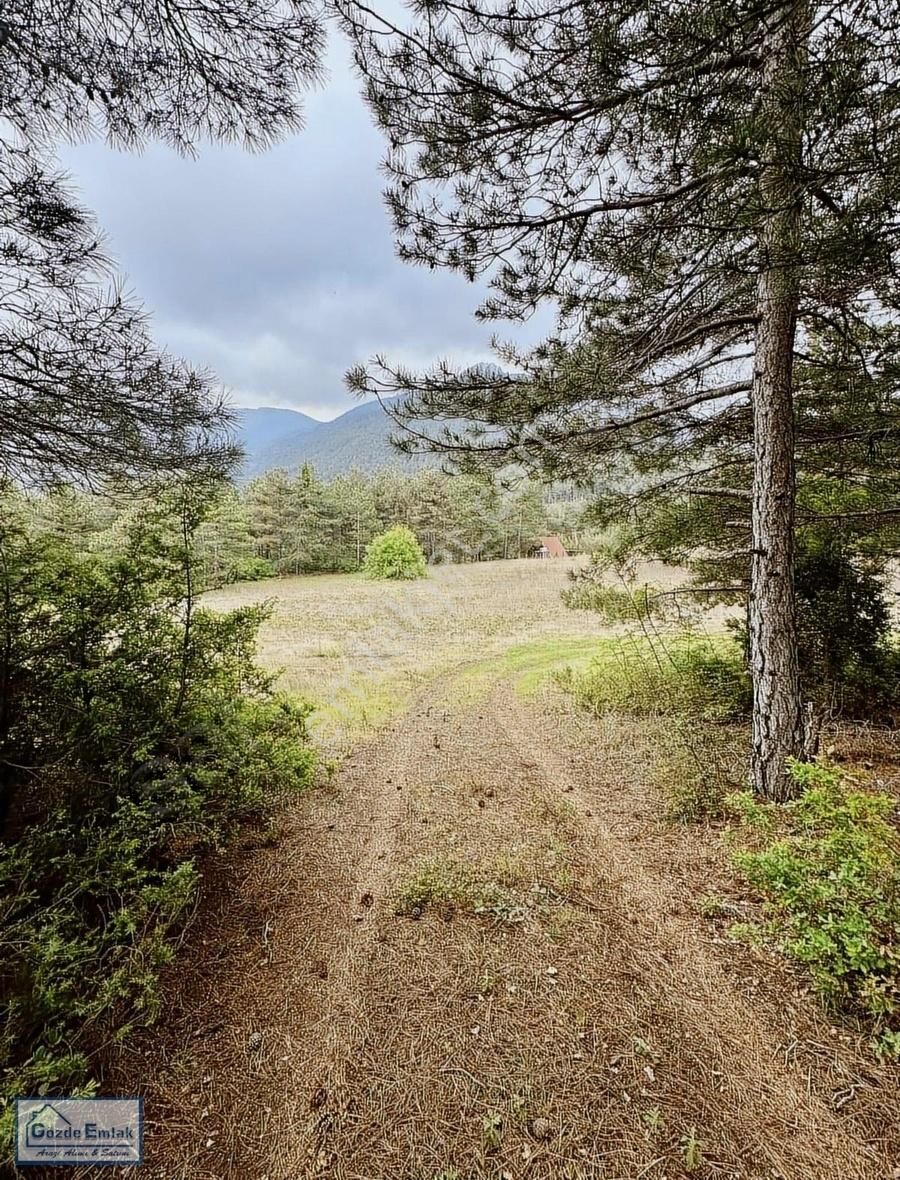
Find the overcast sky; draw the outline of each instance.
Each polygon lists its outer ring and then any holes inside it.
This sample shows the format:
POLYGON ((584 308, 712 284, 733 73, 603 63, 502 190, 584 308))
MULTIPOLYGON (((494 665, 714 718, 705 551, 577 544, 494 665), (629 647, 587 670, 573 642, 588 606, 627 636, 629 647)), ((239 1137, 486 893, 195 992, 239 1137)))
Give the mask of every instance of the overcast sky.
MULTIPOLYGON (((306 130, 263 155, 248 155, 237 148, 203 147, 197 160, 187 160, 156 144, 140 156, 115 152, 98 143, 65 148, 61 154, 86 204, 95 211, 106 234, 110 251, 153 317, 157 341, 195 364, 214 369, 240 405, 286 405, 328 419, 356 404, 342 385, 347 367, 378 352, 413 365, 426 365, 441 355, 466 362, 488 358, 491 328, 473 321, 480 291, 458 276, 403 264, 395 256, 390 222, 381 197, 383 142, 358 92, 345 46, 334 36, 329 54, 329 75, 323 87, 306 99, 306 130)), ((499 335, 524 341, 538 338, 538 324, 520 328, 499 325, 499 335)))

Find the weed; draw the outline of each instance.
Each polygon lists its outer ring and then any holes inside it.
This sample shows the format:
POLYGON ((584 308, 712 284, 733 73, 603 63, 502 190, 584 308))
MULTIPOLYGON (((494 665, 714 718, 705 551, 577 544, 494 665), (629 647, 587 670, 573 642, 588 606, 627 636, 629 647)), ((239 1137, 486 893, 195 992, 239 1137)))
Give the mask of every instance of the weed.
POLYGON ((502 852, 494 859, 493 874, 498 883, 505 888, 521 888, 529 882, 532 876, 530 866, 519 849, 513 849, 506 852, 502 852))
POLYGON ((484 1116, 482 1122, 482 1130, 484 1149, 486 1153, 492 1153, 498 1151, 502 1145, 502 1135, 503 1123, 501 1114, 493 1110, 484 1116))
POLYGON ((510 1107, 512 1120, 519 1126, 525 1125, 528 1121, 528 1106, 526 1096, 517 1093, 512 1096, 509 1103, 510 1107))
POLYGON ((431 858, 421 862, 411 876, 404 881, 395 895, 395 912, 399 915, 419 917, 430 907, 451 911, 457 910, 477 915, 489 916, 508 923, 522 922, 527 916, 527 909, 509 892, 493 882, 479 879, 466 867, 447 859, 431 858))
POLYGON ((496 992, 501 981, 501 976, 495 971, 485 969, 476 981, 475 989, 476 995, 483 996, 488 996, 492 995, 496 992))
POLYGON ((632 1038, 632 1046, 636 1055, 655 1059, 656 1055, 650 1044, 645 1039, 635 1034, 632 1038))
POLYGON ((640 716, 686 715, 696 720, 719 723, 744 717, 750 705, 749 680, 737 642, 723 638, 714 640, 686 633, 663 645, 634 637, 608 641, 586 670, 564 672, 557 678, 582 706, 599 715, 616 712, 640 716))
POLYGON ((706 1146, 704 1142, 697 1137, 696 1128, 692 1126, 689 1132, 681 1138, 680 1143, 682 1158, 686 1171, 691 1172, 696 1171, 703 1163, 706 1146))
POLYGON ((577 831, 577 808, 569 799, 540 797, 533 800, 532 811, 536 820, 543 825, 550 825, 559 832, 565 834, 570 834, 577 831))
POLYGON ((642 1121, 648 1133, 652 1136, 660 1133, 665 1130, 666 1122, 659 1108, 653 1108, 643 1113, 642 1117, 642 1121))
POLYGON ((900 838, 889 818, 895 804, 893 798, 865 790, 827 765, 792 763, 791 773, 802 794, 784 807, 762 803, 744 793, 731 799, 732 810, 739 817, 745 846, 734 854, 735 863, 766 900, 770 921, 768 929, 790 956, 808 968, 819 993, 830 1003, 862 1010, 889 1036, 881 1042, 889 1048, 897 1043, 900 1016, 900 838))
POLYGON ((700 899, 699 908, 702 917, 710 919, 724 916, 727 911, 726 904, 722 898, 714 894, 706 894, 700 899))

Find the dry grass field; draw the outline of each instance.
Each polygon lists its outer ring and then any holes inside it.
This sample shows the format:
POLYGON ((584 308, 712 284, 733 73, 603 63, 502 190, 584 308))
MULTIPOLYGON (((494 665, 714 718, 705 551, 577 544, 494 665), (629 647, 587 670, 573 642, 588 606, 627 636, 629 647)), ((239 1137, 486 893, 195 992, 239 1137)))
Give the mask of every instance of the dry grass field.
MULTIPOLYGON (((259 653, 263 666, 280 672, 279 685, 315 701, 319 709, 314 722, 320 740, 343 752, 361 736, 375 731, 436 676, 471 663, 490 662, 523 645, 529 645, 531 659, 545 670, 590 657, 590 641, 607 632, 591 614, 567 609, 560 598, 577 560, 528 560, 440 566, 430 570, 428 578, 410 583, 373 582, 360 575, 319 575, 240 585, 206 596, 206 604, 223 610, 268 600, 273 614, 261 631, 259 653)), ((668 587, 684 580, 682 572, 649 562, 639 570, 639 580, 668 587)))
MULTIPOLYGON (((147 1109, 147 1177, 158 1180, 879 1180, 900 1177, 900 1105, 896 1067, 875 1061, 862 1028, 826 1015, 804 980, 771 951, 732 940, 729 923, 756 910, 732 874, 719 829, 666 820, 658 760, 669 719, 581 715, 546 677, 563 663, 582 660, 603 637, 596 618, 567 612, 559 603, 566 563, 515 563, 438 569, 423 583, 386 587, 353 577, 296 579, 212 596, 219 606, 275 597, 274 613, 262 636, 262 655, 288 685, 324 702, 323 735, 346 751, 330 781, 207 867, 207 893, 167 985, 166 1017, 158 1028, 109 1061, 110 1092, 142 1092, 147 1109)), ((642 578, 677 580, 677 572, 656 569, 642 578)))

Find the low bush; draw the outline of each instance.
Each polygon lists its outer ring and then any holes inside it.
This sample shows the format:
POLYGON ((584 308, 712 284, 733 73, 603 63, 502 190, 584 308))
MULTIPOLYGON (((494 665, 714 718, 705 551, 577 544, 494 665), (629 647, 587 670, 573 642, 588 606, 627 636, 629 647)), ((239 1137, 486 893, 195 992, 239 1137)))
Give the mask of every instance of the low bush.
MULTIPOLYGON (((316 766, 306 727, 309 705, 280 696, 254 664, 255 637, 265 612, 255 607, 221 615, 198 606, 190 535, 203 508, 181 497, 136 520, 117 552, 80 552, 65 538, 32 533, 8 511, 0 528, 0 1006, 1 1095, 91 1092, 90 1060, 98 1046, 154 1019, 159 1006, 158 971, 172 956, 172 934, 181 927, 195 900, 200 852, 222 841, 243 817, 262 811, 275 794, 308 786, 316 766), (181 548, 163 516, 180 513, 185 526, 181 548)), ((12 1111, 7 1110, 2 1129, 8 1137, 12 1111)))
POLYGON ((729 803, 741 826, 736 834, 742 845, 733 855, 737 867, 765 900, 769 921, 768 930, 787 954, 808 969, 818 992, 831 1004, 857 1011, 874 1020, 877 1052, 894 1056, 900 1048, 900 834, 892 820, 896 799, 867 790, 828 765, 794 763, 790 769, 801 794, 787 805, 764 804, 746 792, 734 796, 729 803))
POLYGON ((426 560, 421 547, 413 532, 405 526, 395 526, 374 539, 366 548, 363 570, 369 578, 384 580, 391 579, 410 580, 426 576, 426 560))
POLYGON ((750 681, 737 644, 729 639, 716 640, 685 635, 671 641, 652 641, 633 638, 609 641, 605 650, 584 671, 570 671, 561 675, 560 681, 582 706, 599 715, 616 712, 640 716, 682 715, 708 722, 724 722, 744 717, 749 711, 751 696, 750 681))
POLYGON ((237 558, 232 564, 228 572, 225 580, 229 582, 257 581, 276 577, 276 571, 272 562, 262 557, 254 556, 237 558))

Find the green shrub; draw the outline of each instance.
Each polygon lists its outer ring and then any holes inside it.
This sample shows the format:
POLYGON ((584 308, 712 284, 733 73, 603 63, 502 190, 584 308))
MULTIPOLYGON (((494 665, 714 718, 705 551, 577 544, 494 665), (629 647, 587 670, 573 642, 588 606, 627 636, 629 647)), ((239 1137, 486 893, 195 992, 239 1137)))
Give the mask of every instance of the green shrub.
POLYGON ((610 641, 605 651, 586 670, 566 673, 559 679, 581 705, 599 715, 616 712, 640 716, 682 715, 709 722, 723 722, 743 717, 748 713, 751 699, 750 681, 737 644, 728 640, 714 640, 685 635, 671 641, 657 643, 634 638, 610 641))
POLYGON ((276 577, 276 570, 271 561, 259 556, 250 556, 236 559, 233 563, 226 580, 230 582, 255 581, 276 577))
POLYGON ((744 845, 734 856, 736 865, 765 899, 770 920, 769 930, 790 957, 807 967, 818 991, 830 1004, 852 1008, 874 1019, 885 1052, 900 1032, 900 836, 890 817, 897 803, 891 797, 867 791, 826 765, 793 763, 790 770, 801 794, 785 806, 761 803, 749 794, 735 795, 729 803, 740 822, 744 845))
POLYGON ((196 898, 196 854, 224 839, 243 816, 260 811, 275 794, 308 786, 316 766, 306 727, 310 706, 275 694, 270 680, 254 666, 256 632, 265 612, 253 607, 221 615, 199 607, 193 595, 191 530, 203 507, 182 500, 139 519, 114 553, 80 552, 60 537, 32 535, 7 512, 0 527, 0 680, 5 689, 0 712, 0 1011, 0 1096, 90 1090, 90 1057, 99 1045, 153 1019, 159 1008, 158 973, 172 955, 172 939, 196 898), (163 526, 166 513, 185 511, 186 537, 180 548, 163 526))
MULTIPOLYGON (((798 649, 804 698, 813 702, 817 712, 859 719, 877 717, 900 706, 900 653, 892 627, 888 585, 882 563, 864 558, 832 531, 799 534, 795 567, 795 584, 797 599, 798 649)), ((734 628, 746 652, 749 640, 745 619, 734 628)))
POLYGON ((374 579, 401 579, 410 580, 425 576, 426 572, 426 562, 424 554, 413 532, 405 526, 395 526, 372 540, 367 547, 363 567, 367 576, 374 579))
POLYGON ((900 701, 900 662, 890 644, 891 621, 884 576, 831 534, 821 537, 814 535, 801 539, 794 570, 798 604, 798 637, 805 692, 821 706, 852 716, 864 716, 872 709, 888 707, 900 701))

